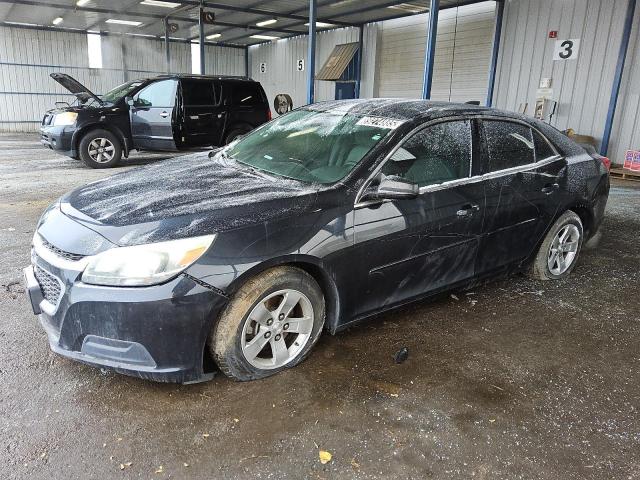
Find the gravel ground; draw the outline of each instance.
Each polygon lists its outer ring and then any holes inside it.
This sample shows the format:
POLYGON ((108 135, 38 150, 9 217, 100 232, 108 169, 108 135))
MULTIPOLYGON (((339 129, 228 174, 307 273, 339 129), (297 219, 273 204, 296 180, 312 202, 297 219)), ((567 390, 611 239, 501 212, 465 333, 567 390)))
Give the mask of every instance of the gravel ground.
MULTIPOLYGON (((395 311, 337 336, 323 336, 308 361, 296 368, 266 380, 240 384, 220 376, 208 383, 188 386, 156 384, 94 369, 56 356, 49 351, 46 338, 28 304, 21 285, 21 268, 29 263, 29 246, 36 220, 45 206, 69 189, 115 172, 94 170, 41 148, 33 135, 0 136, 0 412, 0 478, 59 479, 196 478, 343 478, 640 479, 640 301, 638 296, 640 257, 636 241, 640 228, 640 182, 614 182, 599 245, 583 253, 579 264, 568 281, 541 283, 518 276, 395 311), (393 362, 393 353, 405 345, 410 358, 399 366, 393 362), (318 455, 321 448, 334 454, 331 462, 321 465, 318 455)), ((161 160, 162 155, 135 155, 127 166, 161 160)))

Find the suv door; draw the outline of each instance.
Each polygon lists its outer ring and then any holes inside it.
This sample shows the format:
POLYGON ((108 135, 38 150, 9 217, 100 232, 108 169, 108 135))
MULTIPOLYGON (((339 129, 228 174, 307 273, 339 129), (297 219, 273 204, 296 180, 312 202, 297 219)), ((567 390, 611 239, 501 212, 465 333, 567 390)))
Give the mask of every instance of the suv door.
POLYGON ((140 90, 133 98, 133 105, 129 107, 132 138, 134 148, 153 150, 176 150, 176 143, 174 137, 175 105, 177 82, 174 78, 154 82, 140 90))
POLYGON ((558 208, 559 176, 566 164, 553 147, 542 135, 525 123, 500 119, 482 119, 483 159, 481 170, 485 177, 486 207, 482 244, 478 262, 478 272, 487 272, 523 260, 532 254, 558 208))
POLYGON ((226 118, 224 106, 222 105, 221 98, 220 82, 209 79, 189 79, 181 79, 182 108, 183 108, 182 142, 188 146, 219 145, 224 128, 226 118))
POLYGON ((352 314, 361 315, 432 292, 473 276, 475 271, 474 265, 479 246, 484 206, 484 193, 482 183, 470 179, 475 123, 468 119, 455 120, 428 125, 407 137, 383 165, 378 176, 395 176, 419 185, 420 193, 416 199, 365 201, 355 206, 355 248, 354 265, 360 277, 366 279, 358 304, 359 311, 352 314))

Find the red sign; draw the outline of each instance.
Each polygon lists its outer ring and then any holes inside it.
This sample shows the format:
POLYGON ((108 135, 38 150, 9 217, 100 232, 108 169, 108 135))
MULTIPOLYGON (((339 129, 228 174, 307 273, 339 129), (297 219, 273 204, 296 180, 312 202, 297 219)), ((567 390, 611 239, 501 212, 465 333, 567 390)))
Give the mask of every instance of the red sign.
POLYGON ((558 36, 558 31, 549 31, 548 38, 553 39, 557 38, 558 36))
POLYGON ((636 171, 640 171, 640 150, 636 151, 634 151, 634 154, 632 164, 630 168, 630 170, 636 171))
POLYGON ((625 156, 623 168, 627 169, 631 169, 632 164, 633 162, 634 154, 634 150, 627 150, 625 154, 625 156))

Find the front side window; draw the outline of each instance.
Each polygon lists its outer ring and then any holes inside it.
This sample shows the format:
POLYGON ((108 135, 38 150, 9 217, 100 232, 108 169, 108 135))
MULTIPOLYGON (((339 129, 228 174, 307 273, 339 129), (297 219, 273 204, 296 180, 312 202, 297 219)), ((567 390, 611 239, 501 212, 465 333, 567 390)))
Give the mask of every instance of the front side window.
POLYGON ((416 133, 407 140, 401 146, 383 166, 382 173, 386 176, 397 176, 409 182, 417 184, 421 187, 468 177, 470 170, 472 144, 471 125, 469 120, 439 123, 425 128, 416 133))
POLYGON ((534 152, 534 144, 532 136, 531 128, 522 124, 506 121, 483 121, 483 125, 488 153, 488 163, 487 172, 493 172, 534 163, 535 159, 534 152))
POLYGON ((175 102, 176 80, 171 79, 155 82, 144 88, 135 96, 135 103, 137 107, 173 107, 175 102))
POLYGON ((401 123, 395 120, 353 115, 343 111, 325 111, 297 110, 280 117, 249 134, 222 153, 240 163, 265 172, 306 182, 328 184, 337 182, 351 172, 369 151, 401 123))

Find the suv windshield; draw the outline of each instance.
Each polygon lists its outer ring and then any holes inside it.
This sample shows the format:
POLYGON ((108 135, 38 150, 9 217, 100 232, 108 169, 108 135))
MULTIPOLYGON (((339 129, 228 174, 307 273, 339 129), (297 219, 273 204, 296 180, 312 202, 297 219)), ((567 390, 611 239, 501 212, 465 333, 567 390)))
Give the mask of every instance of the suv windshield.
POLYGON ((112 103, 127 95, 136 88, 140 86, 144 82, 137 80, 122 84, 116 87, 104 94, 100 96, 100 99, 106 102, 110 102, 112 103))
POLYGON ((342 111, 327 111, 297 110, 279 118, 249 134, 225 151, 226 155, 241 163, 269 173, 310 183, 333 183, 345 177, 371 149, 401 123, 397 120, 355 115, 342 111))

